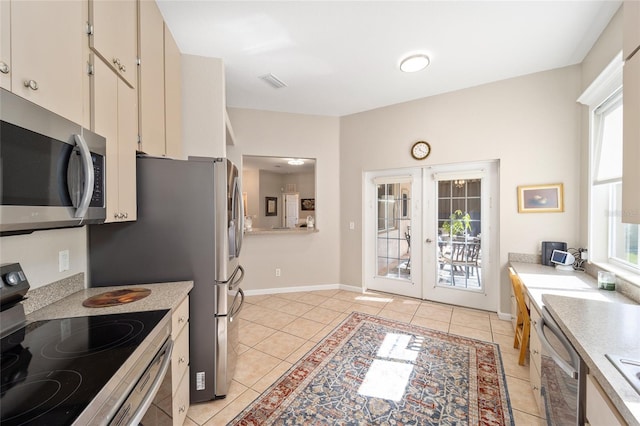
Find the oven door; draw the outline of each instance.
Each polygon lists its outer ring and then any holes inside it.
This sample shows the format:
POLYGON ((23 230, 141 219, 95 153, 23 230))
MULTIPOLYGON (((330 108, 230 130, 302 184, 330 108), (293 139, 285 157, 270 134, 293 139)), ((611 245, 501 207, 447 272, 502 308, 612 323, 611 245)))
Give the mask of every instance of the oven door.
POLYGON ((543 307, 541 319, 536 325, 541 344, 541 394, 543 410, 541 414, 545 416, 548 425, 582 425, 584 421, 584 390, 586 366, 545 307, 543 307))

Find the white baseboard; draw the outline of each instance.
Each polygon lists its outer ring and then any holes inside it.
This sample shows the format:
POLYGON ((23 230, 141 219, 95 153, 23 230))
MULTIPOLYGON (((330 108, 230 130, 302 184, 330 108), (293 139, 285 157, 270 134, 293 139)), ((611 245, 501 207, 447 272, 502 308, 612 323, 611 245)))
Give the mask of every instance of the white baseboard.
POLYGON ((498 312, 497 314, 499 319, 507 321, 511 321, 512 320, 511 313, 498 312))
POLYGON ((363 288, 341 284, 321 284, 319 285, 300 286, 292 287, 287 287, 263 289, 248 290, 244 290, 245 296, 268 295, 285 293, 304 292, 328 290, 344 290, 359 293, 363 293, 363 288))

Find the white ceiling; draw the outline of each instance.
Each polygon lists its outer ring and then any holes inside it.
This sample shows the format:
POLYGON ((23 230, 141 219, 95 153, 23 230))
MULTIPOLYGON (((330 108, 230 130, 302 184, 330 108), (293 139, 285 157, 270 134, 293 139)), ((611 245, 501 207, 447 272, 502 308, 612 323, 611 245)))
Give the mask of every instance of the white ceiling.
POLYGON ((571 1, 304 1, 210 1, 158 0, 159 7, 182 53, 222 58, 225 64, 227 105, 233 107, 336 116, 341 116, 513 77, 580 63, 620 5, 620 1, 575 0, 571 1), (411 74, 402 73, 398 67, 400 59, 410 52, 426 52, 433 62, 425 71, 411 74), (275 90, 257 77, 271 72, 288 85, 275 90))

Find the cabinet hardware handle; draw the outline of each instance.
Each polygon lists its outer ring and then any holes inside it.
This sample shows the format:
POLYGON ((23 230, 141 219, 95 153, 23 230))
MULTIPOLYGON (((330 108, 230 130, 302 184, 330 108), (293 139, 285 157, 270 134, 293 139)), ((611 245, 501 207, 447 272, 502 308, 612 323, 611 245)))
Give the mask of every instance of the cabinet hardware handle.
POLYGON ((118 219, 119 217, 119 213, 117 212, 115 213, 114 214, 114 219, 118 219))
POLYGON ((539 353, 537 350, 533 350, 532 352, 535 356, 536 355, 539 353))
POLYGON ((183 363, 185 362, 185 358, 184 357, 180 357, 178 360, 179 363, 183 363))
POLYGON ((181 323, 185 322, 185 318, 184 316, 180 316, 178 319, 178 322, 181 323))
POLYGON ((38 83, 34 80, 25 80, 24 82, 24 86, 33 90, 38 90, 38 83))
POLYGON ((123 213, 122 217, 126 219, 127 217, 128 219, 128 213, 126 212, 124 213, 123 213))
POLYGON ((185 412, 186 407, 183 404, 182 406, 180 406, 178 411, 180 412, 178 413, 182 413, 185 412))
POLYGON ((121 72, 126 72, 126 66, 124 65, 120 65, 119 68, 121 72))
POLYGON ((9 65, 2 61, 0 61, 0 72, 4 74, 8 74, 10 70, 9 65))
POLYGON ((532 389, 537 391, 538 390, 538 386, 533 385, 535 386, 531 387, 534 388, 532 389))
POLYGON ((113 64, 118 66, 119 67, 121 63, 119 59, 117 58, 113 58, 113 61, 112 59, 113 64))

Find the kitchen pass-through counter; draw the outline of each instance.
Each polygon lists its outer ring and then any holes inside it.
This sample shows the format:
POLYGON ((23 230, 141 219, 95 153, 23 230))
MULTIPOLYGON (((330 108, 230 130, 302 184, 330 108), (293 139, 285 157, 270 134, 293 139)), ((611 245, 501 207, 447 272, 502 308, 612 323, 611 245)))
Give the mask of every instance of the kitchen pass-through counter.
POLYGON ((559 271, 552 267, 537 264, 512 262, 511 265, 520 278, 526 288, 530 302, 539 312, 543 305, 547 307, 562 330, 587 365, 590 374, 595 378, 625 421, 631 425, 640 425, 640 396, 610 361, 604 355, 613 354, 634 359, 640 358, 640 336, 637 331, 640 323, 640 305, 618 292, 597 289, 597 280, 584 272, 572 271, 559 271))
POLYGON ((128 286, 101 287, 84 289, 35 311, 26 316, 29 322, 47 319, 86 316, 157 310, 164 309, 175 310, 188 295, 193 285, 192 280, 182 282, 176 282, 152 284, 136 284, 128 286), (84 307, 82 303, 87 299, 102 293, 125 289, 128 288, 145 288, 151 290, 150 294, 146 297, 136 301, 115 306, 91 308, 84 307))

